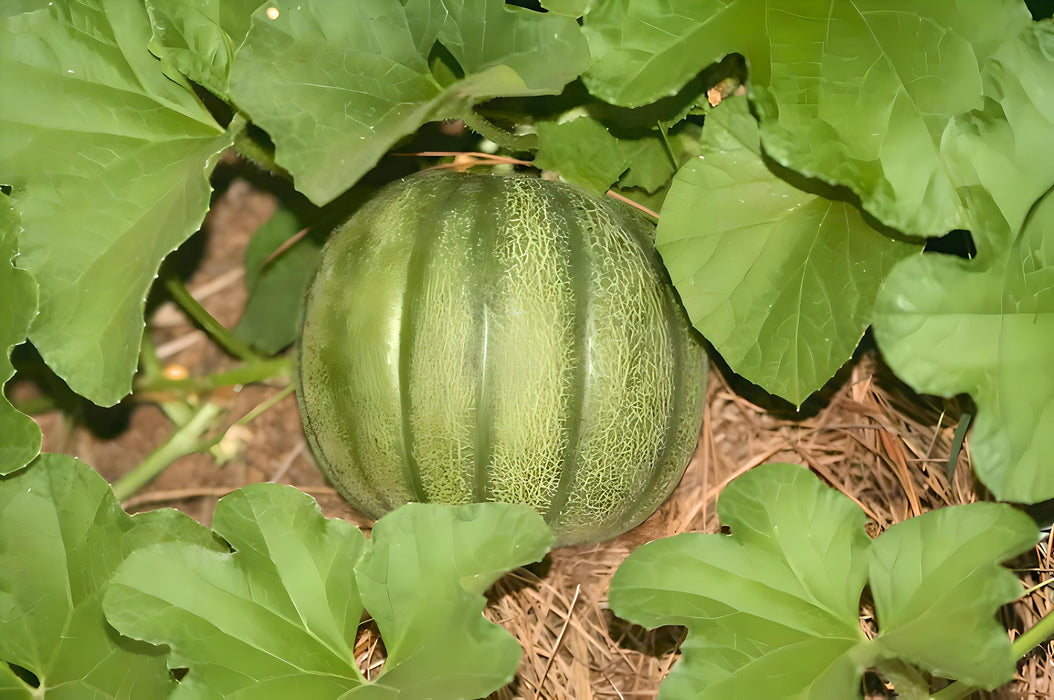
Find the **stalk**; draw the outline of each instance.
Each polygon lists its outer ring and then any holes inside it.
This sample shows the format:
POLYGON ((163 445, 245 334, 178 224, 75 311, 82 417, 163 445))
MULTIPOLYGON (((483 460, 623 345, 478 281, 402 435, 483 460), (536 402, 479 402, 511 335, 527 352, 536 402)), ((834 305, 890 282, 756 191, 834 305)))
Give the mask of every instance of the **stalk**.
POLYGON ((119 501, 124 501, 133 495, 150 481, 161 473, 172 463, 180 458, 200 450, 200 435, 211 426, 213 421, 222 410, 217 404, 205 403, 194 413, 189 421, 170 436, 168 440, 148 455, 139 465, 116 481, 112 486, 114 493, 119 501))
POLYGON ((168 277, 163 284, 173 299, 195 323, 199 325, 220 347, 230 354, 240 359, 247 360, 256 359, 260 356, 248 346, 233 336, 230 331, 216 320, 190 293, 182 282, 174 277, 168 277))
POLYGON ((172 379, 162 376, 145 378, 135 385, 136 392, 151 392, 182 391, 203 394, 225 387, 241 385, 273 379, 290 377, 291 362, 288 356, 268 359, 254 358, 231 370, 204 376, 190 377, 182 379, 172 379))
POLYGON ((465 124, 474 131, 497 144, 504 149, 514 152, 533 150, 537 148, 537 137, 533 134, 519 135, 511 133, 499 127, 472 109, 467 109, 461 117, 465 124))

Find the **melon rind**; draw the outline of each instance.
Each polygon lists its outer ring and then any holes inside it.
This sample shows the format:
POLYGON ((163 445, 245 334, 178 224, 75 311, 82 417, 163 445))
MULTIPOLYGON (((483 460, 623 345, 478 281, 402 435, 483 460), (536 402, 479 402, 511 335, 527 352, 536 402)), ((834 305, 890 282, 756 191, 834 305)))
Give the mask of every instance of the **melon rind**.
POLYGON ((654 511, 677 485, 695 445, 702 415, 707 360, 653 249, 651 225, 626 206, 565 185, 524 176, 510 177, 439 172, 414 175, 385 187, 331 236, 304 303, 297 353, 297 392, 307 438, 318 465, 352 506, 375 518, 409 501, 460 503, 493 500, 528 504, 544 516, 562 545, 606 540, 636 525, 654 511))

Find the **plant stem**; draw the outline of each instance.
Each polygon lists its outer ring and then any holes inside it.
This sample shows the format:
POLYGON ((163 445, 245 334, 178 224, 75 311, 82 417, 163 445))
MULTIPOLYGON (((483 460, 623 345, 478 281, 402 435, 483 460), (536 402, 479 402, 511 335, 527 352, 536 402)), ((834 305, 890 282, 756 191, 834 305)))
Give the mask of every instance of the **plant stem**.
MULTIPOLYGON (((156 348, 149 333, 143 335, 140 351, 140 383, 147 382, 151 380, 164 377, 162 366, 156 352, 156 348)), ((157 403, 161 409, 172 422, 177 425, 184 425, 191 419, 194 408, 184 401, 171 400, 157 403)))
POLYGON ((243 127, 236 131, 232 146, 235 152, 258 167, 283 178, 289 182, 293 182, 292 176, 281 166, 277 164, 273 147, 261 142, 253 137, 252 132, 254 128, 250 123, 245 123, 243 127))
POLYGON ((1042 643, 1054 635, 1054 613, 1047 613, 1034 625, 1019 636, 1014 642, 1012 646, 1012 650, 1015 658, 1019 658, 1023 657, 1042 643))
POLYGON ((470 107, 461 116, 463 122, 475 132, 494 142, 503 148, 514 152, 529 151, 537 148, 537 137, 533 134, 517 135, 504 130, 491 122, 470 107))
POLYGON ((134 494, 176 460, 199 450, 201 434, 208 428, 222 410, 217 404, 205 403, 194 413, 189 421, 170 436, 168 440, 148 455, 139 465, 116 481, 112 486, 114 493, 119 501, 124 501, 134 494))
POLYGON ((226 351, 237 358, 245 360, 259 359, 259 355, 245 344, 233 336, 228 329, 218 322, 190 293, 182 282, 174 277, 167 277, 164 282, 165 286, 172 298, 194 322, 198 325, 219 345, 226 351))
POLYGON ((135 386, 136 392, 187 391, 197 393, 207 393, 223 387, 247 384, 277 378, 290 376, 291 362, 287 356, 269 359, 254 358, 229 371, 203 376, 180 379, 172 379, 162 376, 146 378, 135 386))
MULTIPOLYGON (((1048 613, 1034 625, 1023 633, 1013 642, 1012 651, 1014 658, 1022 658, 1035 648, 1054 635, 1054 613, 1048 613)), ((931 696, 931 700, 958 700, 978 689, 960 681, 957 681, 931 696)))

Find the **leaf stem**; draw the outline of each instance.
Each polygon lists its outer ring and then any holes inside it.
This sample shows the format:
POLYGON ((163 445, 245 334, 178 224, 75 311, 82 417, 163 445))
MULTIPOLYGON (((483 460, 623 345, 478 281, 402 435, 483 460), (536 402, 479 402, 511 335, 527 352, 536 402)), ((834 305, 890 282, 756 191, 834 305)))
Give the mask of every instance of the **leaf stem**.
POLYGON ((202 376, 173 379, 162 376, 147 378, 135 385, 136 392, 184 391, 204 394, 223 387, 241 385, 289 376, 291 369, 291 361, 289 357, 280 357, 270 359, 254 358, 229 371, 202 376))
POLYGON ((293 178, 284 168, 277 164, 273 146, 262 143, 252 135, 254 129, 259 130, 250 123, 246 123, 242 128, 236 131, 232 146, 235 152, 258 167, 292 182, 293 178))
MULTIPOLYGON (((143 337, 140 349, 140 384, 164 377, 163 371, 160 360, 156 352, 156 346, 147 332, 143 337)), ((194 408, 184 401, 171 400, 157 403, 161 409, 172 422, 177 425, 184 425, 191 419, 194 408)))
POLYGON ((172 463, 178 459, 198 451, 200 447, 200 437, 222 410, 219 406, 210 402, 203 405, 192 415, 189 421, 170 436, 168 440, 152 452, 136 467, 113 483, 112 487, 118 501, 124 501, 133 495, 150 481, 161 473, 172 463))
POLYGON ((1049 612, 1034 625, 1019 636, 1012 645, 1012 650, 1015 658, 1022 658, 1038 646, 1054 635, 1054 612, 1049 612))
POLYGON ((182 281, 175 277, 167 277, 164 283, 166 289, 173 299, 194 322, 200 327, 221 347, 230 354, 240 359, 246 360, 259 359, 259 355, 245 344, 233 336, 230 331, 216 320, 190 293, 182 281))
POLYGON ((537 137, 533 134, 516 135, 499 127, 471 108, 466 110, 461 116, 462 121, 472 130, 497 144, 504 149, 515 152, 529 151, 537 149, 537 137))

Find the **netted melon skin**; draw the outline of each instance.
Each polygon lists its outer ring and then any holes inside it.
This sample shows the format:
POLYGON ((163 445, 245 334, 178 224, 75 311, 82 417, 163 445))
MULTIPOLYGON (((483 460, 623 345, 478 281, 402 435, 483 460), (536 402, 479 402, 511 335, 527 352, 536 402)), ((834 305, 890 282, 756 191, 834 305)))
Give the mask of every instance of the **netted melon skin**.
POLYGON ((707 358, 675 297, 652 245, 653 227, 626 206, 561 184, 533 178, 426 172, 386 186, 331 236, 305 298, 297 350, 297 393, 307 438, 319 467, 352 506, 375 518, 409 501, 463 503, 493 500, 528 504, 544 515, 562 545, 607 540, 638 524, 664 501, 681 477, 696 442, 703 409, 707 358))

